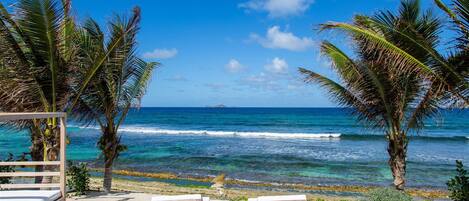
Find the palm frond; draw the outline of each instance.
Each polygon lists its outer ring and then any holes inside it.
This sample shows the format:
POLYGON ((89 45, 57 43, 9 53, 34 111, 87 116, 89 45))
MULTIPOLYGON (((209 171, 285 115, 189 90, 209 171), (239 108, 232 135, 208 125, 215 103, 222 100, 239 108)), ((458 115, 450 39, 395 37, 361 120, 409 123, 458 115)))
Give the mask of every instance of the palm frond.
POLYGON ((322 25, 322 29, 337 29, 345 31, 349 33, 353 34, 354 37, 358 37, 362 39, 367 43, 366 47, 367 47, 366 51, 376 53, 376 51, 379 51, 379 58, 385 60, 384 62, 391 62, 395 64, 395 66, 401 70, 417 70, 421 69, 421 72, 430 75, 437 75, 430 67, 414 57, 410 54, 395 45, 383 37, 379 33, 353 25, 344 23, 340 23, 330 22, 322 25), (387 55, 386 57, 382 55, 387 55))
POLYGON ((418 98, 420 102, 409 112, 410 114, 406 122, 405 128, 408 130, 413 129, 418 129, 423 128, 426 116, 427 117, 433 116, 438 113, 438 110, 440 107, 438 100, 434 97, 439 95, 442 91, 440 88, 444 88, 441 83, 435 82, 429 86, 427 90, 423 95, 423 96, 418 98))
POLYGON ((435 4, 443 11, 454 21, 458 24, 461 24, 462 25, 458 18, 457 17, 457 16, 445 3, 440 0, 434 0, 435 4))
POLYGON ((337 71, 339 71, 338 73, 345 77, 347 77, 357 79, 360 77, 360 73, 354 61, 350 58, 341 50, 337 47, 331 43, 327 41, 325 41, 321 43, 321 52, 329 58, 337 71))
MULTIPOLYGON (((113 33, 105 46, 105 51, 103 52, 97 53, 97 57, 93 61, 93 62, 88 69, 84 77, 82 84, 77 91, 74 98, 71 102, 69 111, 71 111, 72 107, 76 104, 81 95, 88 86, 89 82, 95 77, 97 71, 107 65, 106 63, 113 60, 115 61, 117 57, 118 59, 120 54, 116 54, 119 49, 128 44, 125 40, 128 35, 133 35, 139 30, 138 25, 140 18, 140 8, 135 8, 132 16, 127 24, 119 23, 120 18, 115 18, 118 22, 112 22, 110 26, 113 27, 113 33)), ((100 30, 95 28, 94 30, 99 36, 101 32, 100 30)), ((110 83, 113 79, 107 79, 110 83)), ((115 94, 114 92, 110 94, 115 94)))
POLYGON ((453 0, 455 7, 456 14, 457 14, 461 24, 464 28, 465 31, 469 30, 469 0, 453 0))
POLYGON ((155 68, 160 66, 160 63, 154 62, 150 62, 148 63, 140 59, 136 59, 135 69, 132 73, 132 76, 128 78, 126 84, 122 87, 125 94, 124 99, 126 103, 123 110, 123 114, 119 117, 121 118, 117 121, 117 127, 119 127, 124 120, 129 109, 133 106, 140 107, 140 103, 142 98, 145 93, 155 68))
POLYGON ((390 29, 382 23, 372 20, 367 20, 367 22, 386 30, 392 31, 400 35, 416 46, 425 51, 432 56, 431 59, 432 67, 426 64, 391 42, 376 32, 360 27, 343 23, 326 24, 324 28, 341 29, 351 32, 354 36, 358 36, 360 40, 364 39, 365 43, 361 46, 365 47, 364 52, 377 55, 377 59, 381 62, 390 64, 399 69, 399 72, 407 71, 416 72, 422 72, 428 78, 438 79, 440 82, 445 83, 452 93, 454 93, 457 97, 462 98, 457 89, 451 82, 455 82, 464 88, 468 88, 469 85, 460 74, 456 72, 454 67, 450 65, 433 49, 428 46, 425 46, 425 40, 416 40, 408 35, 395 29, 390 29))
POLYGON ((347 107, 352 109, 359 120, 367 123, 371 123, 375 126, 382 125, 383 119, 376 115, 378 113, 372 109, 374 108, 369 107, 368 103, 356 96, 355 93, 338 83, 328 78, 309 70, 303 68, 299 68, 299 71, 304 77, 305 82, 310 83, 316 83, 327 90, 333 100, 339 104, 339 105, 347 107))
POLYGON ((418 19, 420 14, 420 1, 416 0, 402 0, 400 4, 399 11, 398 10, 399 16, 399 17, 405 21, 414 21, 418 19))

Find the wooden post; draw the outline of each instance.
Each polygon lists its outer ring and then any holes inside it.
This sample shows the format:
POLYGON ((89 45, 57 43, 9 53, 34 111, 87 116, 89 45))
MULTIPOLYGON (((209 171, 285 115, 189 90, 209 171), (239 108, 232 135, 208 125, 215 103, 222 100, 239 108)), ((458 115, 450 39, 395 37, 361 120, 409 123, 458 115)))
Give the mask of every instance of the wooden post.
POLYGON ((66 116, 60 118, 60 190, 62 194, 62 200, 66 201, 66 172, 65 174, 66 168, 66 116))

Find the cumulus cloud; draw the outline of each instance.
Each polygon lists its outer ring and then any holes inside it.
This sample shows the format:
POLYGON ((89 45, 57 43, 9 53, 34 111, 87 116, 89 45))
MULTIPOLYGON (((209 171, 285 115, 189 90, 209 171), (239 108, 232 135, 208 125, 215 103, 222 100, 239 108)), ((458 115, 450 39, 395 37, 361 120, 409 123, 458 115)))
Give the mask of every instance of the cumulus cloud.
POLYGON ((310 6, 313 2, 313 0, 251 0, 244 3, 239 4, 239 7, 243 8, 249 11, 251 10, 256 11, 263 11, 268 13, 269 17, 275 18, 299 15, 305 12, 310 6))
POLYGON ((263 72, 260 73, 255 75, 253 75, 246 77, 239 81, 240 84, 252 88, 256 89, 269 90, 277 90, 281 89, 281 87, 278 82, 277 80, 263 72))
POLYGON ((170 49, 156 49, 150 52, 145 52, 143 55, 144 58, 151 59, 168 59, 174 57, 178 54, 178 50, 174 48, 170 49))
POLYGON ((288 63, 283 59, 276 57, 269 63, 264 66, 265 70, 271 73, 286 73, 288 70, 288 63))
POLYGON ((231 73, 235 73, 239 72, 244 69, 244 67, 238 60, 234 59, 230 59, 228 63, 225 65, 225 69, 229 72, 231 73))
POLYGON ((305 88, 305 84, 298 74, 274 74, 267 72, 261 72, 259 73, 250 75, 242 78, 237 81, 238 86, 247 87, 251 89, 263 91, 267 92, 269 91, 273 91, 277 93, 293 93, 302 92, 305 88))
POLYGON ((274 49, 285 49, 293 51, 303 51, 313 46, 315 42, 311 38, 305 37, 301 38, 297 36, 290 32, 280 30, 280 26, 273 26, 267 30, 266 36, 262 37, 256 34, 251 34, 250 39, 259 43, 264 47, 274 49))

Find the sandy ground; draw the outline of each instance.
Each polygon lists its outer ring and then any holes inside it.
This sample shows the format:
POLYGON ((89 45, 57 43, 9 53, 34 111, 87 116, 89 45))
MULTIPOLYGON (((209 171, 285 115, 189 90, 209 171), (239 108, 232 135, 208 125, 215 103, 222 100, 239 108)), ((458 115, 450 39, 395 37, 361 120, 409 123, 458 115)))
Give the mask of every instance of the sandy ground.
POLYGON ((144 200, 150 201, 152 196, 154 196, 153 194, 143 193, 123 192, 115 192, 110 194, 106 194, 101 192, 89 192, 88 194, 84 196, 68 198, 67 200, 86 201, 138 201, 146 201, 144 200))
MULTIPOLYGON (((91 180, 91 191, 84 196, 73 196, 72 192, 67 200, 86 201, 131 201, 136 200, 143 201, 147 200, 150 201, 152 196, 163 195, 201 194, 205 197, 210 197, 211 200, 236 200, 240 201, 261 196, 272 195, 280 195, 305 194, 310 201, 322 200, 327 201, 347 201, 360 200, 364 197, 350 196, 341 196, 346 194, 334 195, 335 190, 326 188, 318 191, 318 188, 298 190, 300 189, 278 188, 273 187, 260 189, 246 188, 228 188, 224 190, 224 194, 222 197, 216 189, 198 186, 178 186, 174 184, 153 181, 149 182, 140 182, 131 180, 119 179, 113 178, 113 193, 107 194, 103 193, 101 187, 102 183, 102 179, 94 177, 91 180), (318 192, 324 192, 320 194, 318 192)), ((415 200, 448 200, 447 196, 444 192, 436 191, 410 190, 406 191, 414 196, 415 200)), ((348 189, 352 192, 367 192, 363 189, 348 189)), ((344 189, 338 191, 344 192, 344 189)))
MULTIPOLYGON (((144 193, 126 192, 114 192, 110 194, 106 194, 101 192, 91 191, 86 196, 74 197, 68 199, 66 200, 83 201, 131 201, 135 200, 144 201, 150 201, 153 196, 155 196, 155 194, 144 193)), ((211 201, 229 201, 227 200, 215 200, 211 199, 211 201)))
POLYGON ((211 200, 226 200, 244 198, 249 198, 268 195, 306 194, 309 200, 315 200, 319 198, 329 201, 355 200, 358 198, 352 197, 330 196, 317 195, 305 193, 297 193, 285 191, 280 191, 272 190, 272 191, 244 189, 225 189, 225 196, 220 196, 215 189, 203 188, 182 187, 160 182, 139 182, 127 180, 115 179, 113 181, 113 193, 109 194, 102 193, 100 187, 101 183, 101 179, 96 178, 92 178, 91 183, 92 191, 88 192, 88 194, 84 196, 72 196, 66 200, 87 201, 129 201, 138 200, 143 201, 147 200, 150 201, 152 196, 161 195, 171 195, 194 194, 200 194, 211 198, 211 200))

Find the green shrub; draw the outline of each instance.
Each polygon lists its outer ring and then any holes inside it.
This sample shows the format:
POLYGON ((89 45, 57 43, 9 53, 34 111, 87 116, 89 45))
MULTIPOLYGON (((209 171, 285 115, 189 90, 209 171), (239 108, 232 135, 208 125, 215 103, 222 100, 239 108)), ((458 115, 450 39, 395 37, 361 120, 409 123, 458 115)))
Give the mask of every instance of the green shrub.
POLYGON ((460 161, 456 161, 457 170, 457 175, 453 178, 448 181, 447 183, 448 189, 450 193, 450 198, 455 201, 469 201, 469 178, 467 174, 467 172, 464 168, 463 163, 460 161))
POLYGON ((89 190, 90 176, 89 172, 87 168, 87 164, 85 163, 73 164, 73 163, 69 161, 68 163, 67 178, 67 182, 68 186, 75 190, 75 195, 84 195, 89 190))
MULTIPOLYGON (((14 166, 0 166, 0 172, 14 172, 15 170, 14 166)), ((11 179, 11 177, 0 177, 0 184, 9 184, 11 179)), ((2 160, 2 162, 7 162, 14 161, 13 157, 14 156, 10 153, 6 160, 2 160)))
POLYGON ((412 197, 404 192, 391 188, 377 188, 367 193, 365 201, 412 201, 412 197))
POLYGON ((249 199, 247 197, 243 196, 239 197, 238 197, 230 199, 230 201, 246 201, 249 199))

